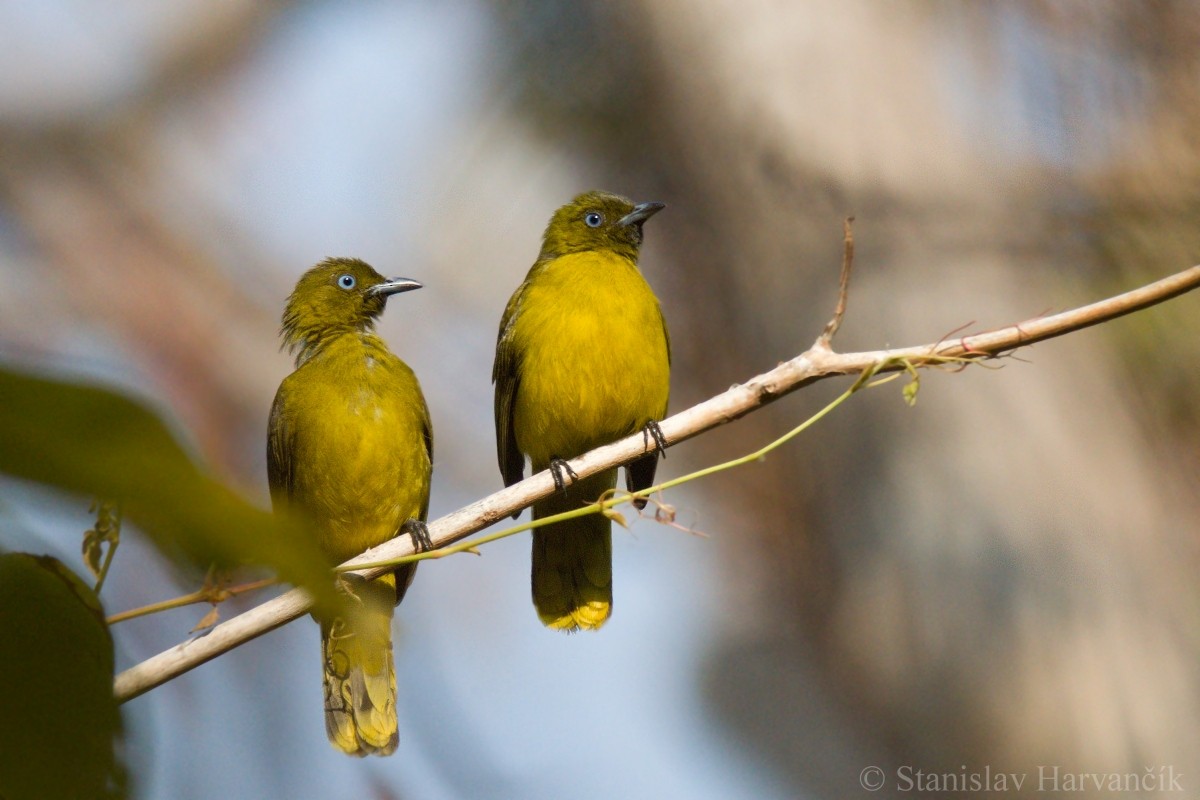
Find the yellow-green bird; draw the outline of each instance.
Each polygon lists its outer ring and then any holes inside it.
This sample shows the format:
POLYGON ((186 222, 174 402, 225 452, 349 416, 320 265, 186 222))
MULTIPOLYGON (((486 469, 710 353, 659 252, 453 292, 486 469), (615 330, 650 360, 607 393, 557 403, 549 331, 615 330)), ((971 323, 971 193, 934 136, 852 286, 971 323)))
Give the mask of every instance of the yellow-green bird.
MULTIPOLYGON (((550 468, 560 490, 573 475, 563 461, 642 429, 661 452, 666 446, 657 424, 666 414, 669 394, 670 351, 668 334, 658 301, 637 267, 643 223, 665 206, 657 201, 635 205, 621 196, 595 191, 581 195, 555 212, 547 227, 538 259, 508 303, 501 322, 493 371, 498 460, 506 486, 521 480, 526 456, 535 472, 550 468)), ((599 628, 610 616, 612 604, 611 526, 608 518, 595 514, 534 529, 532 552, 532 596, 539 617, 547 627, 568 631, 599 628)), ((579 481, 533 507, 535 520, 595 501, 616 483, 616 469, 579 481)), ((633 492, 653 485, 657 453, 650 453, 626 468, 627 486, 633 492)))
MULTIPOLYGON (((288 508, 307 518, 331 564, 337 564, 402 533, 409 533, 419 549, 428 549, 427 514, 432 466, 432 429, 427 407, 415 374, 372 330, 390 295, 422 287, 419 282, 403 278, 385 278, 359 259, 326 259, 304 274, 286 303, 281 333, 285 346, 296 353, 296 369, 280 385, 270 415, 267 456, 272 501, 276 509, 288 508)), ((409 564, 370 583, 356 582, 342 617, 321 620, 326 729, 333 746, 354 756, 391 754, 397 746, 396 688, 391 639, 391 615, 414 577, 416 564, 409 564)))

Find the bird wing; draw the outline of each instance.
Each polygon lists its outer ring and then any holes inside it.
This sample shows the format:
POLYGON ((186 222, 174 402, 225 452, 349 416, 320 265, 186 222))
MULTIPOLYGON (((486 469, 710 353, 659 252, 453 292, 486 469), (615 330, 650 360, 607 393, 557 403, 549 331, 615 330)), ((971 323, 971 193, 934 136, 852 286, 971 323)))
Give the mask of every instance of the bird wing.
POLYGON ((495 419, 498 463, 506 486, 516 483, 523 478, 524 456, 517 447, 513 423, 515 400, 519 385, 520 354, 514 340, 513 327, 529 282, 528 276, 508 302, 500 324, 492 378, 495 385, 495 419))
POLYGON ((668 367, 669 365, 670 367, 672 358, 671 353, 671 344, 669 332, 660 305, 658 309, 659 318, 666 346, 668 367))
MULTIPOLYGON (((422 400, 422 433, 431 468, 432 470, 433 456, 433 433, 431 420, 427 406, 422 400)), ((428 516, 429 498, 430 493, 426 490, 425 499, 420 514, 420 521, 427 521, 428 516)))
POLYGON ((290 500, 293 486, 293 473, 291 435, 284 407, 285 403, 285 395, 282 384, 273 403, 269 419, 267 450, 267 467, 269 484, 273 505, 278 509, 290 500))

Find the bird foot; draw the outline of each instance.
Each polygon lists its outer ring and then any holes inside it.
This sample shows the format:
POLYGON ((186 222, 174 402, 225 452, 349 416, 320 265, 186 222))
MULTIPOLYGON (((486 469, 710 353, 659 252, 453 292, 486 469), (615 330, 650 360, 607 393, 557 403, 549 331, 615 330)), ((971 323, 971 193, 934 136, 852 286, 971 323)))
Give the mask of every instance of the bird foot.
POLYGON ((401 529, 401 535, 408 534, 412 539, 415 552, 420 553, 427 552, 433 549, 433 544, 429 532, 427 524, 423 521, 415 519, 409 519, 403 525, 401 529))
POLYGON ((550 460, 549 466, 557 491, 562 491, 568 484, 567 478, 570 477, 570 483, 573 483, 579 479, 577 474, 564 459, 556 457, 550 460))
POLYGON ((664 460, 666 457, 667 442, 658 422, 650 419, 642 428, 643 439, 646 449, 650 449, 651 438, 653 441, 655 450, 664 460))

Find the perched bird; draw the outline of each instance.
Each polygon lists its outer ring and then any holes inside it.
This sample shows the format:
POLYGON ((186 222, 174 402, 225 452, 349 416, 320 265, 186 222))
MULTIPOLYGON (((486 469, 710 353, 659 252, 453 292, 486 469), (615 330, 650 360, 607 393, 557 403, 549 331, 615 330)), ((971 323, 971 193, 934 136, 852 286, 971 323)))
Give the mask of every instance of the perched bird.
MULTIPOLYGON (((296 354, 296 370, 280 384, 270 415, 267 455, 272 502, 277 511, 285 507, 306 518, 332 565, 403 533, 411 534, 418 549, 428 549, 427 514, 431 478, 432 432, 428 409, 414 373, 372 330, 390 295, 420 288, 422 284, 405 278, 386 279, 360 259, 326 259, 304 274, 286 303, 281 332, 284 344, 296 354)), ((408 564, 371 582, 359 581, 344 588, 351 594, 342 617, 320 619, 324 670, 325 722, 333 746, 355 756, 392 754, 397 745, 396 688, 391 639, 391 615, 414 577, 416 564, 408 564)))
MULTIPOLYGON (((669 390, 669 338, 658 301, 636 266, 645 221, 665 206, 656 202, 635 205, 620 196, 594 191, 579 196, 555 212, 548 225, 537 260, 508 303, 501 321, 493 370, 498 461, 506 486, 521 480, 526 455, 534 472, 550 468, 560 489, 572 475, 564 460, 642 429, 661 452, 666 446, 656 422, 666 415, 669 390)), ((598 513, 533 530, 532 595, 538 615, 547 627, 569 631, 598 628, 610 617, 612 601, 611 527, 608 519, 598 513)), ((596 500, 616 483, 616 469, 579 481, 533 507, 534 519, 546 518, 596 500)), ((627 485, 632 492, 652 486, 658 453, 649 453, 626 468, 627 485)))

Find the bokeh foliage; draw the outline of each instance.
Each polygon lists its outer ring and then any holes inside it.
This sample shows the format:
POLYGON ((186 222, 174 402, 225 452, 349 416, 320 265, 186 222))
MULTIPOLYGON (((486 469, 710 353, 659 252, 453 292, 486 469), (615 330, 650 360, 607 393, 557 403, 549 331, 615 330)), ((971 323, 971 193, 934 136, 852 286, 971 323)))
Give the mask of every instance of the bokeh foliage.
POLYGON ((124 796, 124 774, 114 750, 121 732, 121 720, 112 690, 114 670, 113 645, 98 598, 74 573, 53 557, 13 553, 0 555, 0 684, 7 688, 0 693, 0 797, 9 800, 45 800, 49 798, 114 798, 124 796))
POLYGON ((171 557, 203 566, 253 564, 268 566, 289 582, 303 586, 320 599, 333 602, 327 562, 297 524, 257 508, 211 476, 187 454, 156 415, 136 401, 106 389, 0 369, 0 393, 5 411, 0 417, 0 472, 89 496, 104 497, 121 503, 125 516, 171 557))

